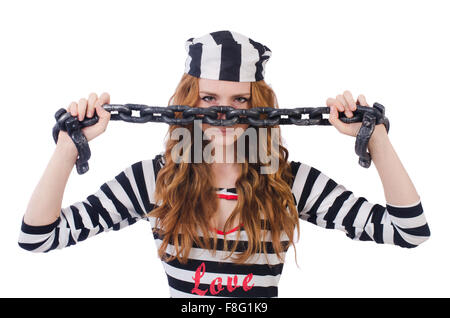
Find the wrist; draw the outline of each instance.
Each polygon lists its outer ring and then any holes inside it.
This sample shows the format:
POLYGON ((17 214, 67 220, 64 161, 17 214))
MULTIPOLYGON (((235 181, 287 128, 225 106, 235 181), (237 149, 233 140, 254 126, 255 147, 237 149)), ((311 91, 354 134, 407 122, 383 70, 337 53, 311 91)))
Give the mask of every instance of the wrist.
POLYGON ((376 149, 385 144, 389 141, 388 134, 384 124, 380 124, 375 126, 374 132, 373 132, 369 141, 368 146, 369 153, 372 153, 376 151, 376 149))
POLYGON ((69 136, 69 140, 62 138, 58 140, 55 151, 57 151, 64 155, 64 156, 69 158, 74 162, 75 162, 78 156, 78 150, 75 145, 73 141, 72 141, 69 136))

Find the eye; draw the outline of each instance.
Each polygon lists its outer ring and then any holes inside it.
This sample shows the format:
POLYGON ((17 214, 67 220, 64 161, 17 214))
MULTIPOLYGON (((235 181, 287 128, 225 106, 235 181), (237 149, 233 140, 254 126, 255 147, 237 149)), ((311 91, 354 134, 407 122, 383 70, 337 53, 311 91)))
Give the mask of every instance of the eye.
POLYGON ((239 99, 243 99, 239 102, 244 103, 248 101, 248 99, 243 97, 237 97, 239 98, 235 98, 239 100, 239 99))
POLYGON ((211 96, 205 96, 202 98, 200 98, 204 101, 208 102, 211 100, 205 100, 205 98, 215 98, 211 96))
MULTIPOLYGON (((204 97, 200 99, 206 102, 209 102, 213 100, 214 99, 216 99, 212 96, 204 96, 204 97)), ((239 97, 235 99, 238 100, 239 103, 245 103, 249 101, 250 100, 244 97, 239 97)))

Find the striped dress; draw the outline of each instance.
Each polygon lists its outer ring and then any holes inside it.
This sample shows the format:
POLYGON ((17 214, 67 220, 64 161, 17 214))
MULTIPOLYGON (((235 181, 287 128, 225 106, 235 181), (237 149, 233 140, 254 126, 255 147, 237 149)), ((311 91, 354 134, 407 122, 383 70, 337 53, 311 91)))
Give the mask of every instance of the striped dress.
MULTIPOLYGON (((365 198, 356 196, 342 185, 337 183, 315 168, 304 163, 290 161, 292 171, 295 177, 292 186, 292 193, 299 212, 299 218, 325 228, 342 230, 350 239, 361 241, 371 241, 381 244, 392 244, 407 248, 415 247, 429 238, 430 232, 420 201, 408 206, 381 205, 368 202, 365 198)), ((119 230, 140 220, 147 220, 154 230, 155 219, 144 216, 156 206, 154 195, 157 174, 164 164, 163 154, 158 154, 155 158, 136 162, 102 185, 98 191, 81 201, 61 209, 60 217, 52 223, 44 226, 32 226, 22 222, 18 243, 23 249, 34 252, 46 252, 74 245, 92 236, 111 230, 119 230)), ((236 253, 244 251, 247 245, 247 236, 244 228, 236 228, 227 233, 217 231, 218 244, 216 254, 194 245, 191 250, 186 265, 177 261, 163 262, 168 281, 171 297, 278 297, 278 284, 283 267, 273 250, 269 231, 267 232, 266 243, 268 255, 256 254, 241 265, 233 263, 232 259, 223 259, 229 254, 223 249, 225 233, 228 240, 235 240, 240 232, 236 253)), ((231 196, 235 195, 235 188, 217 188, 218 193, 231 196)), ((158 249, 162 241, 156 232, 154 238, 158 249)), ((173 246, 169 245, 165 253, 174 254, 173 246)), ((281 236, 282 241, 287 240, 286 236, 281 236)))

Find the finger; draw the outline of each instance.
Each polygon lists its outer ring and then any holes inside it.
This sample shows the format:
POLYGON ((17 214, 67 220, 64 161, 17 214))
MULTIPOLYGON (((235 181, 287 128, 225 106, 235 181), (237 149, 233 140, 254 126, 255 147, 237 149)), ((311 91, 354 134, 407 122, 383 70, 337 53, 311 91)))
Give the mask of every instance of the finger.
POLYGON ((365 96, 361 94, 361 95, 358 96, 358 100, 360 105, 365 106, 369 106, 369 105, 366 100, 365 96))
POLYGON ((110 101, 110 97, 108 93, 105 92, 101 94, 97 101, 96 106, 96 110, 98 115, 102 117, 108 116, 109 112, 105 111, 103 107, 101 107, 105 104, 108 104, 110 101))
POLYGON ((336 99, 344 105, 345 113, 346 117, 350 118, 353 117, 353 113, 350 111, 349 106, 343 95, 337 95, 336 99))
POLYGON ((345 99, 350 107, 350 110, 355 111, 356 109, 356 104, 354 99, 350 91, 346 90, 347 91, 344 91, 343 95, 345 99))
POLYGON ((326 103, 328 107, 332 106, 336 106, 339 111, 344 111, 344 107, 342 103, 341 103, 335 99, 331 98, 328 98, 326 102, 326 103))
POLYGON ((338 118, 338 111, 336 107, 337 106, 332 105, 331 107, 330 105, 330 115, 328 119, 329 121, 338 131, 343 132, 344 132, 346 128, 344 123, 338 118))
POLYGON ((77 116, 77 106, 78 106, 76 102, 74 101, 72 102, 71 102, 68 108, 68 110, 71 114, 73 116, 77 116))
POLYGON ((79 121, 82 121, 84 119, 86 111, 87 105, 87 100, 85 98, 81 98, 78 103, 78 117, 79 121))
MULTIPOLYGON (((329 108, 330 107, 335 103, 333 98, 329 98, 326 100, 326 104, 329 108)), ((331 108, 330 111, 331 113, 331 108)))
POLYGON ((100 99, 101 103, 101 105, 107 104, 110 103, 110 96, 107 92, 103 92, 105 93, 102 93, 99 99, 100 99))
POLYGON ((334 124, 333 123, 337 118, 338 120, 338 115, 337 111, 336 106, 332 105, 328 105, 330 109, 329 118, 330 123, 334 124))
POLYGON ((97 94, 93 92, 89 95, 88 100, 86 116, 89 118, 90 118, 93 116, 95 108, 95 104, 98 98, 97 94))
POLYGON ((111 114, 103 108, 103 104, 101 99, 98 99, 95 104, 95 110, 99 118, 99 121, 103 122, 101 123, 107 122, 110 118, 111 114))

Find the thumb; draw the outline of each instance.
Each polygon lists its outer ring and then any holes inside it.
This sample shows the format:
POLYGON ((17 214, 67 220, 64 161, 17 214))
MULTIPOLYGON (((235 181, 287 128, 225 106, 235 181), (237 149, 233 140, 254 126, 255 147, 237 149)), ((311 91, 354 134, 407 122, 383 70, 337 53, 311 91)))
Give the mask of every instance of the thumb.
POLYGON ((98 112, 99 116, 104 117, 105 117, 110 113, 106 111, 105 111, 102 106, 105 104, 109 104, 110 100, 110 96, 107 92, 103 92, 97 101, 98 102, 100 107, 98 109, 96 104, 96 109, 98 110, 98 112))
POLYGON ((97 100, 95 107, 97 114, 99 118, 99 121, 106 121, 110 119, 111 114, 103 108, 102 103, 100 100, 97 100))
POLYGON ((330 107, 330 112, 329 121, 339 132, 343 133, 345 130, 345 124, 337 117, 339 116, 338 113, 336 106, 333 105, 328 107, 330 107))
POLYGON ((329 118, 330 123, 334 123, 338 119, 338 115, 337 111, 336 106, 332 105, 330 106, 328 107, 330 107, 329 118))

